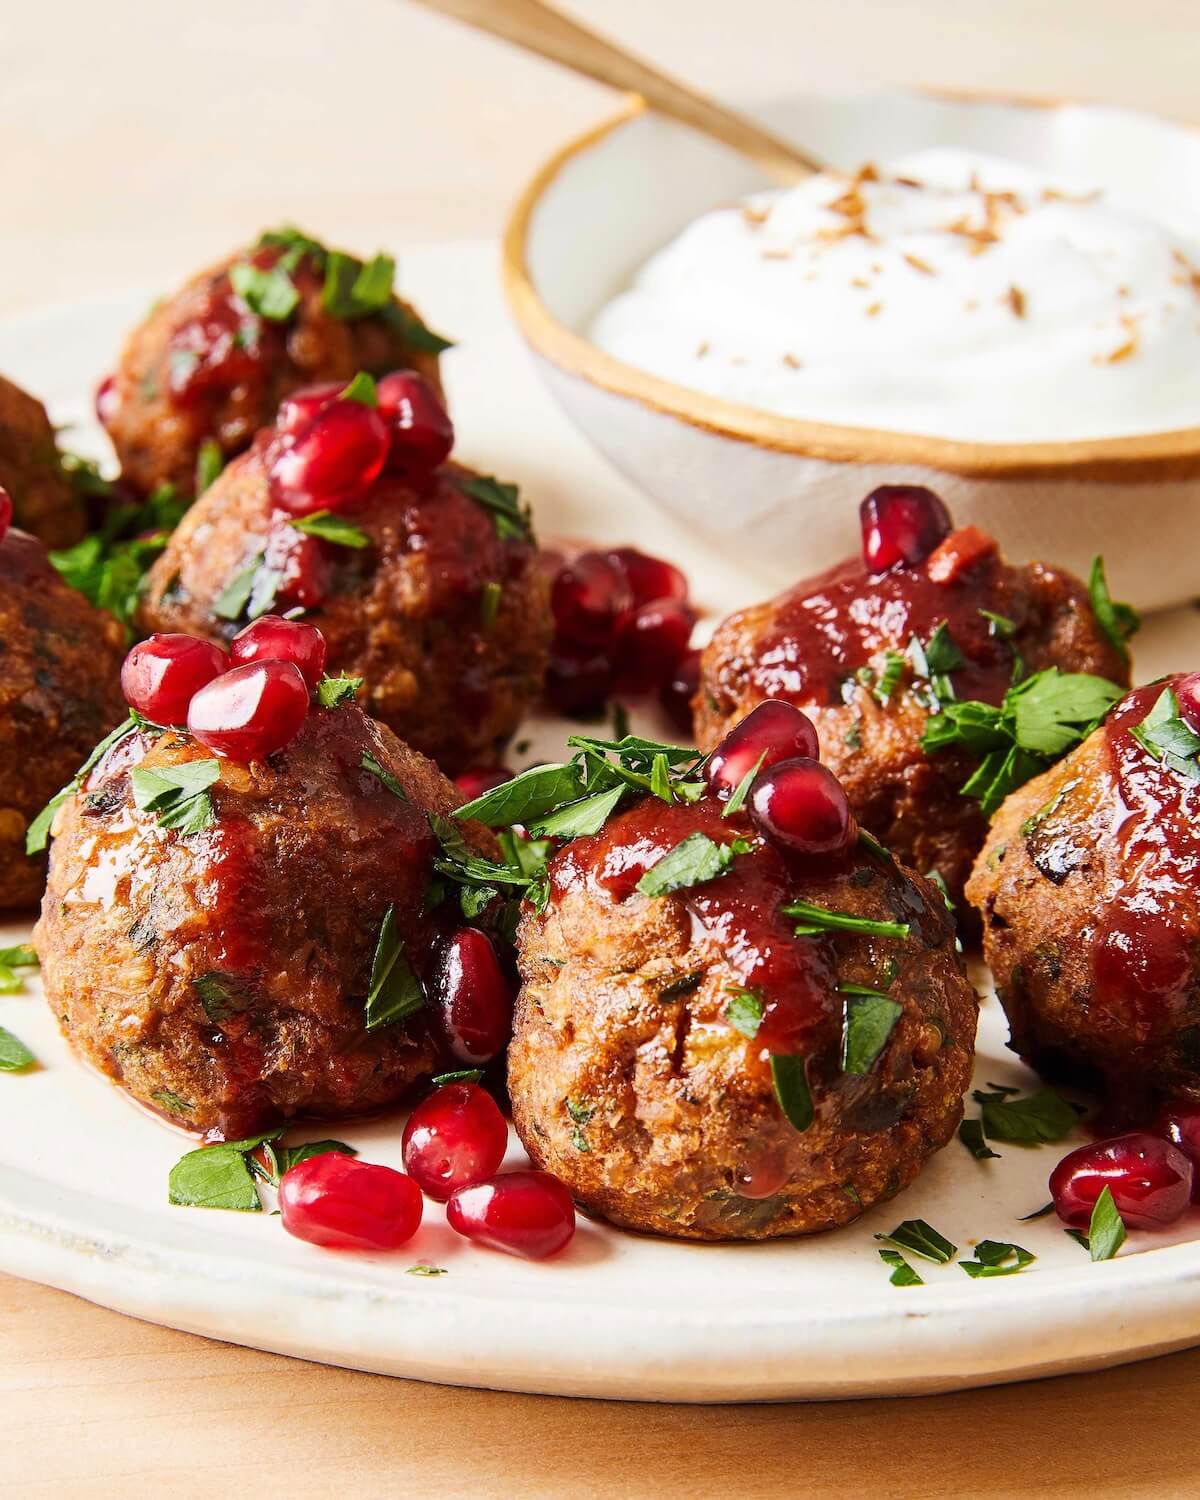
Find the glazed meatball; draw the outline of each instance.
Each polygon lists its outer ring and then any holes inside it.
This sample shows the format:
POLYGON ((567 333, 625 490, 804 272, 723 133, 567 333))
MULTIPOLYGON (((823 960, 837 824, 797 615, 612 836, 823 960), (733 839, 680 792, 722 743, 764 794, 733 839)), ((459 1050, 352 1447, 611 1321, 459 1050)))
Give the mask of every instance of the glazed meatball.
POLYGON ((1169 696, 1174 687, 1183 695, 1187 678, 1135 690, 1119 703, 1102 726, 1061 762, 1008 798, 996 818, 966 890, 983 919, 985 954, 1009 1020, 1013 1050, 1047 1074, 1102 1086, 1114 1121, 1142 1121, 1163 1098, 1182 1093, 1200 1097, 1200 829, 1197 817, 1200 772, 1193 753, 1183 759, 1187 735, 1200 742, 1169 696))
POLYGON ((542 914, 527 908, 517 933, 522 985, 509 1057, 509 1083, 517 1132, 533 1161, 561 1178, 584 1206, 625 1227, 691 1240, 759 1239, 809 1233, 842 1225, 901 1190, 955 1131, 972 1065, 977 1009, 941 893, 882 854, 856 848, 837 870, 804 872, 754 833, 743 813, 726 819, 718 802, 706 797, 692 807, 645 799, 559 852, 549 865, 550 895, 542 914), (655 897, 638 892, 638 882, 665 854, 696 833, 743 850, 719 878, 655 897), (857 919, 843 932, 807 927, 780 909, 796 899, 857 919), (783 1098, 795 1089, 811 1099, 811 1123, 784 1115, 783 1098))
POLYGON ((998 706, 1019 673, 1028 676, 1048 667, 1129 683, 1128 660, 1097 622, 1086 587, 1070 574, 1046 564, 1009 565, 993 541, 972 527, 943 536, 926 555, 872 573, 865 561, 853 560, 725 620, 703 654, 700 687, 694 702, 697 741, 707 748, 755 705, 771 697, 803 706, 818 727, 822 757, 846 787, 857 820, 915 870, 939 873, 956 904, 986 833, 987 821, 979 803, 961 792, 979 762, 959 749, 929 754, 921 744, 927 725, 944 699, 972 699, 998 706))
POLYGON ((300 532, 274 514, 265 470, 266 433, 251 452, 233 463, 194 505, 149 575, 140 617, 143 629, 198 634, 224 644, 243 627, 247 611, 262 613, 252 592, 230 602, 230 585, 254 575, 272 580, 269 607, 282 612, 300 605, 327 638, 330 668, 366 680, 360 696, 367 710, 449 771, 495 757, 539 692, 550 639, 549 585, 528 530, 498 527, 496 514, 467 493, 477 476, 451 465, 415 487, 406 478, 386 473, 338 516, 365 537, 367 545, 347 546, 300 532))
MULTIPOLYGON (((210 795, 215 822, 196 833, 168 827, 135 801, 134 775, 208 760, 211 754, 187 734, 131 732, 111 749, 59 816, 46 895, 35 937, 48 1002, 73 1046, 138 1100, 188 1129, 226 1138, 245 1136, 298 1115, 343 1117, 389 1106, 432 1070, 437 1050, 425 1012, 367 1030, 365 1012, 375 955, 389 910, 402 961, 424 983, 452 904, 425 909, 438 846, 426 814, 447 814, 460 799, 434 766, 349 704, 331 710, 313 708, 298 735, 285 749, 248 765, 222 759, 210 795)), ((466 837, 481 853, 491 851, 489 836, 467 825, 466 837)))
POLYGON ((62 465, 53 427, 43 404, 13 383, 0 376, 0 484, 9 494, 13 503, 15 524, 55 548, 67 547, 80 539, 86 525, 83 505, 62 465))
POLYGON ((122 627, 64 584, 37 539, 13 529, 0 542, 0 910, 35 907, 45 885, 45 857, 25 855, 29 822, 72 777, 97 742, 126 715, 118 682, 124 642, 122 627))
POLYGON ((259 428, 271 422, 283 396, 315 381, 348 381, 360 370, 377 373, 402 366, 418 370, 438 389, 438 353, 447 343, 425 327, 412 307, 391 295, 392 262, 381 256, 367 264, 325 247, 295 229, 264 234, 259 242, 194 277, 175 295, 157 304, 129 337, 116 368, 97 393, 97 411, 113 442, 125 482, 144 493, 169 482, 183 495, 193 494, 198 454, 205 439, 215 440, 226 459, 246 449, 259 428), (373 286, 353 285, 364 273, 373 286))

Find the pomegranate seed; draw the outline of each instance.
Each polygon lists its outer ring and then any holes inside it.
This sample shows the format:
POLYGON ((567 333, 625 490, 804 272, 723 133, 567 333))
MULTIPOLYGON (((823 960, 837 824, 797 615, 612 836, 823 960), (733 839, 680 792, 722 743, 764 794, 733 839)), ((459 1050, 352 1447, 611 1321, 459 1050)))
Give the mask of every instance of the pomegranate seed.
POLYGON ((633 598, 627 577, 605 556, 597 552, 585 552, 560 572, 554 580, 551 602, 558 633, 572 644, 602 647, 612 644, 632 611, 633 598))
POLYGON ((196 739, 216 753, 246 763, 260 760, 294 740, 304 723, 309 707, 309 692, 299 669, 290 662, 265 660, 233 668, 201 689, 192 699, 187 718, 187 728, 196 739))
POLYGON ((507 1046, 511 1034, 513 999, 512 987, 502 969, 494 947, 487 935, 476 928, 462 928, 451 937, 441 957, 435 983, 442 1025, 454 1057, 473 1066, 491 1061, 507 1046))
POLYGON ((407 1123, 401 1140, 405 1168, 425 1193, 438 1201, 445 1202, 455 1190, 475 1184, 496 1174, 502 1162, 508 1145, 508 1125, 491 1095, 477 1084, 458 1082, 445 1085, 416 1107, 407 1123))
POLYGON ((10 527, 13 516, 13 505, 10 495, 4 488, 0 486, 0 543, 2 543, 10 527))
POLYGON ((114 419, 121 403, 115 375, 109 374, 100 383, 96 390, 94 404, 96 415, 101 424, 107 428, 114 419))
POLYGON ((557 641, 551 651, 543 691, 548 704, 558 712, 570 716, 585 714, 601 709, 613 690, 614 674, 609 658, 601 651, 557 641))
POLYGON ((666 598, 686 603, 688 596, 687 579, 680 569, 664 560, 644 553, 633 547, 615 548, 607 554, 609 561, 624 573, 630 588, 634 605, 639 606, 666 598))
POLYGON ((330 589, 332 566, 328 550, 319 538, 298 531, 284 520, 273 526, 268 534, 262 567, 273 571, 277 577, 275 605, 285 608, 316 608, 325 600, 330 589))
POLYGON ((278 1201, 284 1229, 296 1237, 329 1248, 369 1250, 394 1250, 410 1241, 420 1224, 424 1204, 416 1181, 389 1167, 366 1163, 340 1152, 329 1152, 304 1160, 285 1173, 280 1181, 278 1201))
POLYGON ((705 776, 711 790, 718 796, 729 796, 762 758, 761 769, 798 757, 816 761, 819 757, 819 744, 816 728, 805 713, 785 701, 771 699, 759 705, 733 727, 716 746, 705 764, 705 776))
POLYGON ((338 397, 345 388, 345 382, 323 382, 296 391, 285 397, 279 407, 275 424, 276 432, 293 435, 299 432, 338 397))
POLYGON ((752 821, 770 842, 806 857, 834 857, 846 854, 857 834, 844 789, 832 772, 812 758, 798 758, 782 761, 760 775, 753 784, 748 801, 752 821))
POLYGON ((668 680, 675 667, 687 652, 695 616, 686 604, 670 598, 653 601, 637 608, 622 629, 616 649, 616 668, 618 688, 633 693, 646 692, 660 686, 668 680))
POLYGON ((674 726, 684 735, 691 735, 693 727, 692 702, 699 688, 701 661, 700 650, 689 650, 679 661, 670 675, 660 688, 659 695, 661 705, 674 726))
POLYGON ((951 518, 944 504, 932 491, 920 486, 881 486, 874 491, 859 505, 864 563, 872 573, 881 573, 901 563, 915 564, 929 555, 952 530, 951 518))
POLYGON ((143 716, 156 724, 181 725, 186 723, 191 700, 198 691, 225 673, 229 665, 227 656, 214 643, 184 634, 155 634, 131 648, 121 668, 121 685, 126 701, 143 716))
POLYGON ((1082 1146, 1062 1159, 1051 1174, 1049 1188, 1059 1217, 1072 1226, 1087 1228, 1094 1205, 1104 1187, 1108 1186, 1120 1215, 1129 1228, 1158 1229, 1174 1223, 1189 1205, 1193 1184, 1193 1164, 1174 1144, 1145 1132, 1134 1132, 1082 1146))
POLYGON ((272 499, 282 509, 297 516, 344 505, 362 493, 379 476, 389 449, 389 431, 376 410, 359 401, 337 400, 324 407, 295 433, 277 434, 267 451, 268 480, 272 499))
POLYGON ((415 370, 392 371, 380 380, 377 387, 380 414, 390 431, 391 441, 387 462, 389 470, 405 473, 430 474, 450 455, 454 441, 454 428, 448 413, 431 385, 415 370))
POLYGON ((465 802, 469 802, 513 778, 514 773, 504 766, 480 766, 467 769, 454 778, 454 783, 465 802))
POLYGON ((1178 679, 1173 685, 1182 719, 1196 732, 1200 734, 1200 673, 1193 673, 1178 679))
POLYGON ((299 671, 310 691, 315 689, 324 672, 327 650, 325 639, 321 631, 314 626, 272 615, 263 615, 235 636, 230 645, 230 659, 238 665, 264 660, 291 662, 299 671))
POLYGON ((491 1248, 530 1259, 542 1259, 559 1252, 570 1242, 575 1230, 575 1212, 570 1192, 558 1179, 543 1171, 527 1170, 501 1174, 487 1181, 454 1191, 447 1205, 447 1221, 455 1231, 491 1248))
MULTIPOLYGON (((1166 1108, 1158 1117, 1155 1123, 1155 1133, 1166 1139, 1191 1161, 1194 1169, 1200 1162, 1200 1104, 1181 1103, 1166 1108)), ((1200 1200, 1200 1172, 1194 1171, 1193 1198, 1200 1200)))
POLYGON ((742 1197, 757 1200, 774 1196, 786 1184, 791 1174, 785 1155, 780 1151, 764 1149, 751 1156, 735 1173, 736 1192, 742 1197))

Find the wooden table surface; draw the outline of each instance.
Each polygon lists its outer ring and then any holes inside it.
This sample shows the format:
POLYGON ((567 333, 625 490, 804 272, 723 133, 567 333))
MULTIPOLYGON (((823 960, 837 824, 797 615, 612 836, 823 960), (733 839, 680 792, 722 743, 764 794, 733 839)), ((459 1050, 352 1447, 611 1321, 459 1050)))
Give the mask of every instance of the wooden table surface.
MULTIPOLYGON (((1200 1429, 1193 1412, 1200 1351, 1090 1376, 911 1401, 739 1408, 647 1407, 459 1391, 334 1370, 214 1343, 137 1322, 40 1287, 0 1277, 0 1380, 6 1431, 0 1458, 0 1494, 39 1496, 288 1495, 544 1497, 823 1496, 1174 1496, 1200 1493, 1200 1429)), ((514 191, 552 144, 610 106, 604 92, 394 0, 213 0, 188 7, 133 0, 60 0, 56 6, 7 4, 0 15, 0 149, 4 186, 0 314, 171 280, 277 219, 292 219, 333 240, 364 248, 496 233, 514 191)), ((839 0, 835 6, 774 0, 580 0, 569 8, 686 77, 731 99, 804 87, 908 82, 1103 99, 1200 120, 1196 81, 1200 30, 1193 0, 839 0)))

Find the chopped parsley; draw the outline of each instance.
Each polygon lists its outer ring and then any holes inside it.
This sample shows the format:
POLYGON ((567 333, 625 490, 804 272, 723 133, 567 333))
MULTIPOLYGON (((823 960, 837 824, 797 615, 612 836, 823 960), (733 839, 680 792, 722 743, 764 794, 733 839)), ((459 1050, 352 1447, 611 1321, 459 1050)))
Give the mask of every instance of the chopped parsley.
POLYGON ((480 601, 480 626, 483 634, 491 634, 495 627, 497 621, 503 588, 502 583, 495 581, 488 581, 483 585, 480 601))
POLYGON ((317 686, 317 698, 320 706, 327 709, 336 709, 354 700, 357 693, 364 683, 364 678, 343 676, 333 677, 326 675, 321 678, 317 686))
POLYGON ((247 1157, 259 1147, 280 1137, 283 1130, 276 1131, 238 1141, 206 1146, 188 1153, 171 1169, 168 1181, 168 1202, 177 1205, 254 1212, 261 1212, 262 1206, 247 1157))
POLYGON ((964 795, 978 799, 984 813, 990 816, 1011 792, 1042 771, 1089 735, 1123 691, 1109 680, 1085 673, 1064 674, 1052 666, 1010 687, 1000 707, 973 700, 943 703, 941 711, 927 722, 921 745, 929 753, 959 749, 981 760, 978 767, 961 789, 964 795))
POLYGON ((948 1263, 957 1253, 957 1246, 943 1236, 925 1221, 919 1220, 904 1220, 889 1234, 876 1234, 875 1239, 932 1262, 942 1264, 948 1263))
POLYGON ((409 801, 408 795, 403 786, 390 772, 386 770, 372 753, 364 750, 360 763, 361 767, 377 779, 390 792, 401 801, 409 801))
POLYGON ((900 653, 890 650, 886 653, 884 667, 873 689, 874 695, 880 704, 886 707, 897 689, 905 672, 907 665, 905 657, 900 653))
POLYGON ((1172 688, 1165 687, 1144 720, 1129 732, 1148 754, 1176 773, 1194 781, 1200 780, 1200 738, 1181 716, 1177 696, 1172 688))
POLYGON ((433 1086, 438 1087, 457 1082, 478 1083, 483 1076, 483 1069, 460 1069, 432 1076, 431 1082, 433 1086))
POLYGON ((1060 1141, 1073 1129, 1079 1118, 1074 1108, 1053 1091, 1044 1089, 1026 1098, 1005 1097, 1013 1091, 995 1089, 991 1092, 974 1091, 973 1097, 981 1106, 981 1125, 988 1139, 1035 1145, 1060 1141))
POLYGON ((229 279, 235 293, 252 312, 272 322, 286 322, 299 306, 300 296, 289 272, 282 263, 266 269, 258 267, 249 262, 241 261, 232 265, 229 270, 229 279))
POLYGON ((1141 623, 1139 615, 1130 605, 1112 600, 1106 579, 1103 558, 1098 555, 1093 559, 1089 583, 1089 591, 1092 608, 1098 622, 1105 635, 1124 660, 1129 661, 1128 642, 1139 629, 1141 623))
POLYGON ((902 1006, 883 993, 854 985, 842 985, 839 990, 846 997, 844 1014, 841 1065, 844 1072, 855 1075, 868 1075, 884 1049, 903 1010, 902 1006))
POLYGON ((533 821, 529 825, 529 831, 536 836, 548 838, 573 838, 591 835, 599 831, 625 794, 625 787, 618 786, 577 801, 533 821))
POLYGON ((290 519, 289 523, 293 529, 335 545, 357 550, 365 549, 371 540, 366 533, 343 518, 327 510, 320 510, 303 517, 290 519))
POLYGON ((335 319, 349 321, 379 313, 391 303, 395 266, 394 258, 381 252, 366 263, 343 252, 333 251, 327 253, 322 298, 323 306, 335 319))
POLYGON ((731 997, 724 1009, 725 1019, 740 1033, 752 1041, 756 1037, 764 1015, 764 1001, 758 993, 747 989, 730 986, 727 990, 731 997))
POLYGON ((380 313, 381 320, 386 324, 411 348, 418 351, 437 355, 454 346, 453 342, 429 328, 412 309, 396 301, 391 301, 380 313))
POLYGON ((424 1277, 439 1277, 447 1275, 448 1271, 444 1268, 438 1267, 424 1263, 419 1263, 407 1268, 405 1275, 424 1277))
POLYGON ((503 483, 490 476, 476 476, 468 480, 459 481, 462 491, 491 513, 497 534, 501 539, 525 542, 533 541, 532 519, 529 508, 520 504, 518 487, 514 484, 503 483))
POLYGON ((804 900, 796 900, 780 907, 782 915, 797 919, 796 935, 805 936, 824 931, 844 931, 870 936, 904 939, 910 935, 910 924, 861 918, 851 913, 830 910, 804 900))
POLYGON ((14 1034, 0 1027, 0 1072, 17 1072, 26 1070, 34 1064, 36 1060, 33 1053, 14 1034))
POLYGON ((32 855, 45 849, 55 813, 60 806, 79 791, 89 773, 112 747, 138 727, 132 714, 98 744, 67 785, 60 789, 28 826, 26 834, 26 853, 32 855))
POLYGON ((974 1260, 958 1261, 959 1265, 963 1271, 974 1279, 1007 1276, 1021 1272, 1037 1258, 1032 1253, 1015 1244, 984 1239, 976 1244, 974 1260))
POLYGON ((722 818, 729 818, 738 812, 743 805, 754 781, 760 772, 767 753, 765 748, 755 763, 746 773, 729 798, 722 813, 722 818))
POLYGON ((325 1139, 294 1146, 278 1146, 272 1150, 277 1163, 278 1176, 282 1177, 285 1173, 301 1163, 319 1155, 334 1154, 357 1156, 357 1149, 335 1139, 325 1139))
POLYGON ((731 845, 718 844, 700 831, 689 835, 662 857, 642 875, 635 887, 640 894, 655 898, 716 879, 728 872, 737 854, 748 853, 753 846, 745 839, 735 839, 731 845))
POLYGON ((378 393, 376 381, 370 373, 359 370, 349 383, 338 395, 337 399, 354 402, 374 408, 378 408, 378 393))
POLYGON ((898 1251, 886 1248, 880 1248, 877 1253, 885 1265, 891 1267, 890 1284, 901 1287, 920 1286, 925 1284, 922 1277, 913 1269, 898 1251))
POLYGON ((423 989, 404 952, 403 941, 396 929, 395 907, 390 905, 381 925, 371 971, 365 1009, 365 1025, 368 1032, 404 1019, 423 1007, 425 1000, 423 989))
POLYGON ((0 994, 19 993, 23 987, 23 979, 16 971, 23 968, 35 968, 39 966, 39 958, 30 944, 19 944, 0 949, 0 994))
POLYGON ((797 1132, 802 1133, 808 1130, 814 1120, 814 1108, 806 1073, 806 1061, 802 1056, 790 1054, 772 1054, 770 1064, 774 1092, 782 1113, 797 1132))
POLYGON ((1113 1259, 1127 1238, 1125 1226, 1110 1189, 1106 1184, 1098 1197, 1092 1211, 1087 1239, 1087 1248, 1093 1262, 1113 1259))
POLYGON ((282 580, 280 572, 265 565, 265 552, 260 552, 235 574, 213 600, 212 611, 220 618, 235 622, 244 618, 251 621, 271 611, 275 604, 277 591, 282 580))
POLYGON ((242 990, 241 982, 236 976, 212 969, 193 978, 192 984, 207 1018, 212 1023, 219 1024, 233 1015, 247 1011, 251 1002, 242 990))
POLYGON ((203 494, 221 474, 224 467, 224 454, 220 444, 214 438, 205 438, 199 446, 196 463, 194 484, 196 496, 203 494))
POLYGON ((220 763, 215 757, 151 769, 139 765, 131 771, 130 780, 134 803, 140 811, 153 813, 162 827, 175 830, 183 836, 202 832, 215 824, 216 818, 209 789, 220 778, 220 763))
POLYGON ((572 1123, 571 1140, 575 1149, 582 1153, 590 1153, 591 1148, 584 1134, 584 1130, 594 1116, 595 1108, 568 1097, 564 1102, 567 1113, 572 1123))
POLYGON ((986 1141, 981 1120, 977 1119, 963 1119, 958 1128, 958 1138, 976 1160, 1000 1159, 1000 1154, 990 1149, 986 1141))

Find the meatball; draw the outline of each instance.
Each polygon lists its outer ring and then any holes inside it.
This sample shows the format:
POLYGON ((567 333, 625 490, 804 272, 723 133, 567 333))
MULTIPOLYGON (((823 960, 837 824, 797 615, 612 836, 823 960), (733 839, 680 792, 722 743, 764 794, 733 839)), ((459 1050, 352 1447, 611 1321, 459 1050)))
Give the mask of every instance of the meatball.
POLYGON ((391 295, 393 262, 383 255, 366 264, 326 248, 297 230, 264 233, 259 242, 192 278, 177 294, 157 304, 129 337, 115 371, 100 387, 96 408, 117 452, 124 480, 143 493, 170 482, 185 496, 194 493, 197 458, 204 440, 215 440, 226 459, 248 447, 258 429, 272 421, 282 396, 313 382, 348 381, 360 370, 378 374, 400 366, 418 370, 438 389, 438 352, 448 344, 426 328, 412 307, 391 295))
POLYGON ((956 1129, 973 1060, 976 1006, 941 893, 879 852, 857 847, 840 869, 806 872, 753 834, 743 813, 723 819, 720 804, 707 797, 691 807, 645 799, 559 852, 549 865, 549 898, 542 913, 527 907, 517 937, 522 983, 508 1059, 515 1128, 533 1161, 561 1178, 584 1206, 625 1227, 693 1240, 759 1239, 810 1233, 847 1223, 907 1185, 956 1129), (636 885, 665 854, 696 833, 738 849, 725 875, 663 895, 640 895, 636 885), (796 899, 847 916, 850 930, 833 932, 780 910, 796 899))
MULTIPOLYGON (((222 759, 210 794, 214 821, 197 833, 163 825, 153 810, 138 809, 137 775, 210 760, 209 752, 187 735, 167 731, 153 739, 134 729, 111 749, 60 813, 47 890, 35 936, 48 1003, 77 1050, 140 1101, 191 1130, 227 1138, 244 1136, 298 1115, 345 1117, 389 1106, 432 1070, 438 1050, 424 1011, 367 1029, 366 1008, 376 951, 399 941, 394 977, 411 973, 424 985, 453 902, 426 909, 437 845, 427 814, 447 815, 460 799, 433 765, 350 705, 313 711, 287 748, 249 766, 222 759)), ((490 836, 464 824, 467 841, 479 852, 491 852, 490 836)))
POLYGON ((1183 760, 1184 734, 1200 741, 1179 716, 1170 681, 1138 689, 1123 699, 1081 747, 1005 800, 966 889, 983 920, 985 954, 1009 1020, 1012 1048, 1038 1069, 1104 1089, 1113 1121, 1141 1122, 1161 1099, 1184 1092, 1200 1098, 1200 826, 1196 819, 1199 771, 1194 754, 1183 760))
POLYGON ((11 382, 0 376, 0 486, 8 492, 13 502, 15 524, 55 548, 67 547, 80 539, 85 527, 84 507, 63 467, 56 443, 55 432, 43 403, 11 382))
POLYGON ((246 612, 307 607, 306 617, 327 637, 330 668, 364 679, 363 705, 410 744, 452 771, 494 758, 540 690, 550 637, 549 584, 524 520, 514 524, 467 493, 474 484, 494 485, 457 466, 446 466, 419 487, 387 472, 339 516, 368 542, 352 547, 302 533, 273 514, 264 460, 267 433, 249 453, 233 463, 194 505, 149 574, 139 620, 146 631, 197 633, 224 644, 244 626, 246 612), (264 602, 256 591, 267 579, 271 597, 264 602), (231 589, 241 578, 247 585, 231 603, 231 589))
POLYGON ((115 620, 97 610, 61 580, 36 538, 12 529, 0 543, 0 911, 36 906, 45 885, 45 858, 25 855, 28 823, 74 774, 97 742, 126 715, 118 682, 125 635, 115 620))
POLYGON ((1085 585, 1068 573, 1039 562, 1016 568, 1003 560, 994 542, 972 527, 948 535, 927 558, 874 575, 856 559, 726 619, 703 654, 700 685, 694 703, 697 740, 709 748, 756 704, 773 697, 803 706, 818 728, 822 758, 843 782, 858 821, 917 871, 939 874, 956 904, 988 827, 984 810, 961 790, 980 762, 957 748, 929 754, 921 741, 941 702, 957 697, 999 705, 1017 674, 1031 675, 1045 668, 1098 675, 1127 687, 1130 675, 1124 654, 1099 625, 1085 585))

